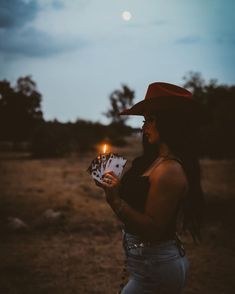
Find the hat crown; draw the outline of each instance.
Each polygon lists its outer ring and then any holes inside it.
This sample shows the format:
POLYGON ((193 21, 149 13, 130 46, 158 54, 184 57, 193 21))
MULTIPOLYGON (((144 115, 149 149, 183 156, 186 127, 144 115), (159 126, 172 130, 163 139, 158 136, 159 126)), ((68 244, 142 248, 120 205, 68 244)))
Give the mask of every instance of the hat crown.
POLYGON ((150 99, 167 96, 175 96, 179 97, 192 98, 192 93, 185 89, 176 85, 170 84, 171 83, 160 82, 156 82, 149 85, 146 94, 145 99, 150 99))
POLYGON ((133 105, 130 109, 126 109, 119 114, 122 115, 140 115, 142 116, 149 113, 154 113, 155 111, 172 112, 178 113, 181 115, 186 115, 188 120, 188 114, 193 119, 197 120, 202 114, 201 108, 195 99, 194 100, 191 92, 179 86, 173 84, 162 82, 154 82, 149 85, 144 99, 137 103, 133 105))

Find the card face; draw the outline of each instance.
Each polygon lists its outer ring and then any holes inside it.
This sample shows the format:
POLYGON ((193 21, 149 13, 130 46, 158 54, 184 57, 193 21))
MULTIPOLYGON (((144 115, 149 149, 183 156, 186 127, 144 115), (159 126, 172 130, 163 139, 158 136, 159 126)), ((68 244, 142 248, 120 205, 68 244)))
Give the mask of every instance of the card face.
POLYGON ((99 181, 97 182, 102 182, 101 179, 101 178, 97 172, 95 171, 94 170, 91 174, 91 175, 93 179, 99 181))
POLYGON ((127 160, 122 157, 114 156, 112 159, 111 157, 107 163, 104 173, 110 172, 114 172, 114 174, 118 177, 120 177, 127 161, 127 160))
POLYGON ((127 160, 121 156, 117 154, 112 153, 108 153, 106 154, 102 154, 96 157, 91 163, 87 170, 90 175, 91 175, 93 179, 101 183, 102 183, 102 177, 105 173, 109 172, 113 172, 116 176, 120 178, 121 175, 124 167, 125 167, 127 160))

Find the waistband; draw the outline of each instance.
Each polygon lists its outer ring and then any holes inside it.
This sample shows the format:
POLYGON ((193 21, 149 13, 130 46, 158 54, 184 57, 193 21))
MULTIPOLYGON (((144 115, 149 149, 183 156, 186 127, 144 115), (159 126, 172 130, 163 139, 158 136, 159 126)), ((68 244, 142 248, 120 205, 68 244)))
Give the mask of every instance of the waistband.
POLYGON ((133 246, 133 248, 141 247, 145 247, 160 246, 165 245, 163 246, 169 245, 176 244, 176 240, 174 238, 170 239, 162 240, 151 241, 143 240, 140 236, 132 234, 123 230, 122 232, 123 234, 123 242, 126 244, 124 245, 133 246))
POLYGON ((135 248, 145 248, 149 247, 156 248, 168 247, 166 246, 176 245, 178 248, 180 255, 183 256, 185 255, 185 249, 178 235, 176 233, 175 238, 174 238, 166 240, 150 241, 148 241, 142 240, 140 236, 129 233, 124 230, 122 230, 123 236, 123 245, 124 249, 128 251, 135 248))

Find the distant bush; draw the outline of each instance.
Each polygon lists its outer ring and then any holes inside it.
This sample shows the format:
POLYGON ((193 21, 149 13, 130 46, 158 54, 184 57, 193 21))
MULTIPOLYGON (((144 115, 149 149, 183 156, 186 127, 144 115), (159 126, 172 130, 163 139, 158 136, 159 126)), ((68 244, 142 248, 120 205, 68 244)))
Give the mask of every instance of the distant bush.
POLYGON ((200 73, 196 73, 190 72, 188 76, 184 78, 186 82, 185 82, 184 86, 193 92, 195 100, 201 104, 207 114, 207 118, 204 125, 201 129, 200 156, 215 159, 235 158, 235 135, 234 131, 235 125, 235 86, 231 84, 231 86, 220 84, 215 80, 211 80, 206 83, 200 73))
POLYGON ((116 124, 112 124, 108 126, 103 125, 99 123, 95 123, 83 120, 79 120, 74 123, 68 123, 64 124, 57 122, 46 122, 41 125, 34 133, 32 140, 31 147, 32 155, 39 158, 52 157, 59 157, 64 156, 72 152, 85 152, 93 149, 96 144, 104 140, 109 140, 112 145, 119 146, 125 146, 126 144, 125 140, 123 139, 123 135, 129 134, 132 129, 129 127, 123 126, 116 124))
POLYGON ((129 127, 122 123, 111 123, 111 124, 107 126, 107 136, 110 140, 110 144, 114 146, 121 147, 126 146, 127 144, 126 140, 123 138, 126 136, 130 136, 133 132, 133 128, 129 127))
POLYGON ((31 147, 32 155, 35 157, 43 158, 48 157, 60 157, 65 155, 69 153, 71 149, 71 133, 68 127, 63 124, 56 122, 48 122, 42 124, 35 132, 32 138, 32 143, 31 147))
POLYGON ((200 143, 200 148, 199 152, 201 157, 208 157, 212 159, 224 159, 235 158, 235 136, 234 132, 231 132, 230 127, 226 128, 222 126, 214 126, 210 124, 210 125, 206 126, 202 128, 200 133, 201 137, 200 143))
POLYGON ((125 146, 126 143, 123 137, 132 133, 132 128, 119 123, 113 123, 109 125, 103 125, 99 123, 95 123, 79 120, 75 123, 70 125, 73 133, 73 141, 78 147, 79 151, 86 152, 84 151, 92 150, 96 144, 105 139, 110 141, 110 144, 117 146, 125 146))
POLYGON ((14 149, 14 143, 10 141, 11 142, 7 141, 4 141, 0 142, 0 152, 6 152, 13 151, 14 149))
POLYGON ((99 123, 95 123, 87 121, 81 120, 79 120, 73 124, 69 124, 69 126, 71 130, 73 135, 73 139, 72 139, 74 146, 77 146, 77 150, 83 152, 85 152, 93 149, 94 145, 98 142, 104 139, 107 135, 107 131, 106 126, 103 125, 99 123))
POLYGON ((119 137, 128 136, 132 134, 133 130, 133 128, 122 123, 112 123, 107 126, 107 133, 110 138, 115 138, 119 137))
POLYGON ((110 143, 112 146, 123 147, 127 145, 127 141, 123 138, 119 137, 120 138, 115 138, 110 140, 110 143))

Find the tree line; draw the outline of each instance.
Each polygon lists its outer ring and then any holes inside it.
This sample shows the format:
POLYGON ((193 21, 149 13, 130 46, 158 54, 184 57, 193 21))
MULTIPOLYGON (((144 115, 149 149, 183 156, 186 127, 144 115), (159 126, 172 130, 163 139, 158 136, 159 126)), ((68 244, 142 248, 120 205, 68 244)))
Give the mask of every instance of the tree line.
POLYGON ((200 156, 205 157, 222 159, 231 158, 235 158, 235 131, 234 133, 235 125, 235 85, 229 86, 230 85, 219 84, 217 80, 213 79, 208 82, 205 81, 200 73, 190 72, 184 78, 184 86, 193 92, 194 98, 201 104, 205 111, 207 118, 200 130, 200 156))
MULTIPOLYGON (((117 146, 121 146, 125 144, 124 136, 131 134, 133 130, 131 127, 125 125, 123 121, 117 121, 115 118, 116 114, 108 112, 105 115, 112 118, 110 124, 106 125, 96 122, 88 121, 79 119, 75 122, 62 123, 56 120, 52 121, 45 121, 41 107, 42 95, 38 90, 35 81, 29 76, 18 78, 15 86, 12 86, 9 81, 5 80, 0 81, 0 150, 17 150, 25 149, 31 152, 34 157, 56 157, 63 156, 72 152, 83 152, 93 149, 95 144, 103 140, 108 141, 112 144, 117 146)), ((128 106, 127 97, 130 93, 132 96, 129 101, 133 101, 133 94, 127 86, 123 85, 124 94, 121 89, 110 95, 110 100, 115 105, 114 95, 126 96, 122 103, 123 107, 128 106)))
MULTIPOLYGON (((33 156, 42 157, 62 156, 74 152, 79 151, 83 152, 92 149, 94 145, 103 140, 110 140, 111 144, 120 146, 125 144, 124 137, 131 134, 136 130, 126 124, 128 117, 119 116, 118 113, 124 109, 133 105, 135 92, 126 85, 122 85, 120 89, 114 90, 109 97, 109 106, 107 111, 103 113, 110 121, 109 125, 79 119, 75 122, 62 123, 56 120, 52 121, 45 121, 41 107, 42 95, 38 90, 35 81, 29 76, 18 78, 15 86, 12 86, 9 81, 5 80, 0 81, 0 149, 7 145, 10 141, 12 148, 25 141, 33 156)), ((200 156, 212 158, 235 158, 235 132, 233 131, 235 126, 235 86, 231 86, 219 84, 216 80, 211 80, 207 82, 203 79, 200 73, 190 72, 183 78, 184 82, 183 86, 192 91, 196 100, 201 104, 208 116, 200 129, 200 156)))

